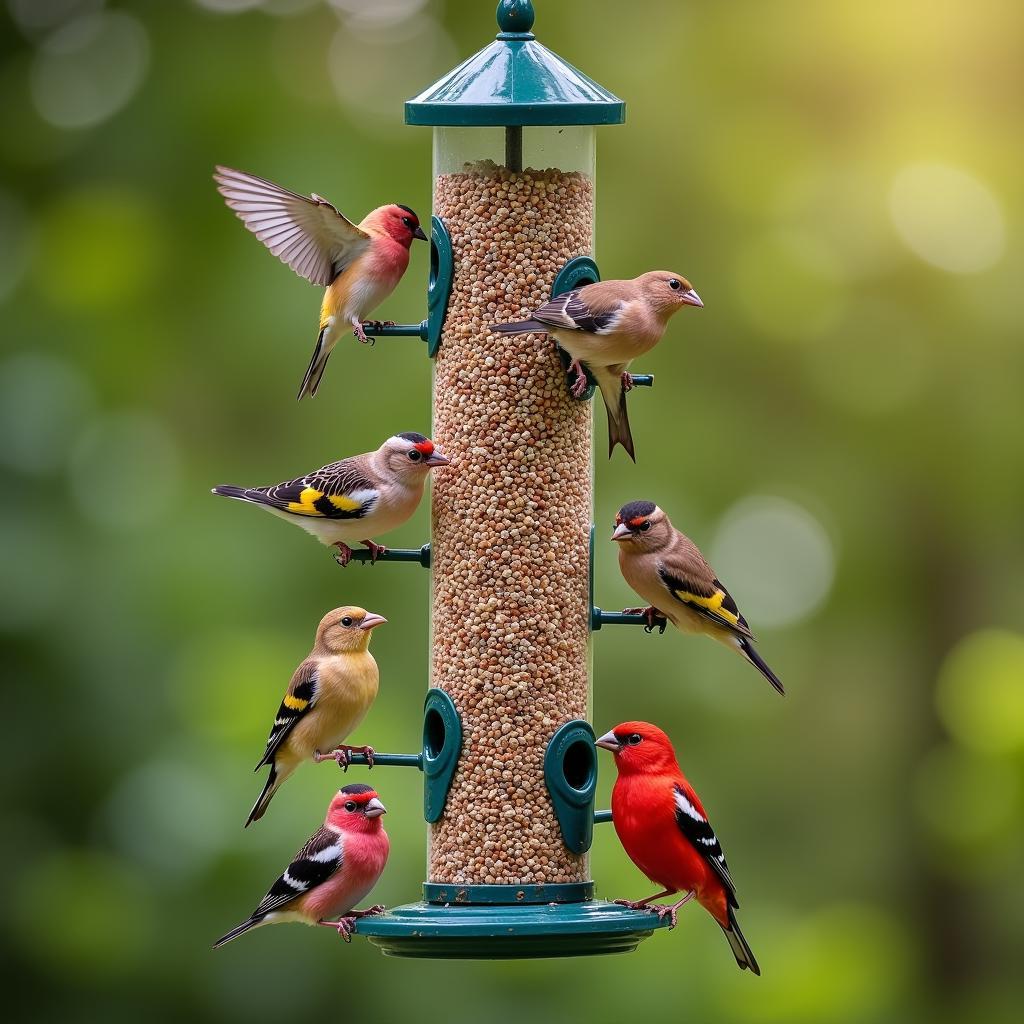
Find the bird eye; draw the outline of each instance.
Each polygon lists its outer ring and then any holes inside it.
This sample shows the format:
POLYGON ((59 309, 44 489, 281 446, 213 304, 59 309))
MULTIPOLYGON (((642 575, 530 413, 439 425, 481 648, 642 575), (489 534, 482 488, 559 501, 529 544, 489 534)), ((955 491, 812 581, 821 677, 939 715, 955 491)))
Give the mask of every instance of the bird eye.
POLYGON ((651 526, 650 520, 645 520, 640 524, 639 529, 640 531, 645 532, 649 530, 651 526))
POLYGON ((628 736, 626 740, 627 744, 631 745, 635 745, 639 744, 642 740, 642 736, 637 733, 633 733, 628 736))
POLYGON ((347 627, 351 626, 353 623, 352 617, 348 616, 344 616, 341 620, 341 625, 347 627))
POLYGON ((408 456, 411 461, 415 462, 419 462, 422 457, 421 453, 418 450, 414 449, 408 452, 408 456))
POLYGON ((346 811, 351 812, 355 812, 357 805, 354 801, 347 801, 344 806, 346 811))
POLYGON ((414 223, 410 217, 403 217, 402 220, 403 225, 411 229, 414 227, 414 223))
POLYGON ((673 279, 675 278, 669 280, 668 284, 671 289, 675 290, 679 290, 682 286, 681 282, 677 279, 673 279))

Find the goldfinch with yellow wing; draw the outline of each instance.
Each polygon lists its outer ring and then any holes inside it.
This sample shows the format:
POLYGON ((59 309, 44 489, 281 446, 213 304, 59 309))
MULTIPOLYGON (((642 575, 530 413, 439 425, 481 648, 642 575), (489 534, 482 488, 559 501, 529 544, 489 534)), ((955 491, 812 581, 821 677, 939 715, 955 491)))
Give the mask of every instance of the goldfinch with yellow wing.
POLYGON ((341 336, 349 329, 363 343, 369 341, 361 324, 373 310, 389 297, 407 270, 412 240, 427 238, 413 209, 398 203, 374 208, 357 226, 329 202, 316 194, 302 196, 264 179, 220 165, 214 175, 220 193, 245 226, 278 258, 306 280, 326 288, 321 307, 318 338, 297 398, 316 395, 329 357, 341 336))
POLYGON ((378 667, 369 649, 372 630, 387 621, 384 617, 356 606, 344 606, 328 612, 319 623, 312 651, 295 671, 280 705, 268 738, 264 753, 255 770, 269 764, 270 771, 263 790, 249 814, 245 827, 262 817, 275 793, 302 762, 309 760, 319 761, 332 757, 347 768, 352 751, 364 752, 372 768, 373 748, 368 746, 354 747, 342 743, 360 724, 377 696, 379 681, 378 667))
POLYGON ((692 540, 674 528, 665 512, 651 501, 633 501, 623 506, 618 513, 612 539, 619 544, 618 559, 623 577, 635 592, 650 604, 648 608, 634 610, 646 613, 650 627, 657 615, 666 618, 681 631, 707 635, 739 653, 759 671, 780 694, 784 694, 783 685, 754 647, 754 638, 746 621, 733 599, 692 540))
POLYGON ((352 559, 352 543, 361 543, 368 548, 373 562, 387 549, 368 538, 396 529, 411 517, 422 498, 426 479, 432 469, 449 465, 449 461, 426 435, 414 432, 404 432, 391 437, 375 451, 334 462, 302 477, 274 485, 259 487, 221 485, 213 488, 212 493, 253 504, 306 530, 326 545, 337 549, 336 561, 344 567, 352 559))

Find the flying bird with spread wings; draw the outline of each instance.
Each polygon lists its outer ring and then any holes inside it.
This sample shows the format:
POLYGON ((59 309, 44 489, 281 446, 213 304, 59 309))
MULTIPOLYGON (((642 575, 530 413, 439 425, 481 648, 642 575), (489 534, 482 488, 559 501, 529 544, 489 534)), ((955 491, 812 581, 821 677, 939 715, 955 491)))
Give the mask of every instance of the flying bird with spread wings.
POLYGON ((398 203, 375 208, 356 225, 317 193, 306 197, 257 176, 219 165, 214 175, 220 193, 239 219, 271 252, 303 278, 326 289, 321 306, 318 337, 297 397, 313 396, 317 392, 331 351, 348 329, 363 343, 369 342, 362 325, 370 313, 390 296, 407 270, 412 240, 427 238, 413 209, 398 203))

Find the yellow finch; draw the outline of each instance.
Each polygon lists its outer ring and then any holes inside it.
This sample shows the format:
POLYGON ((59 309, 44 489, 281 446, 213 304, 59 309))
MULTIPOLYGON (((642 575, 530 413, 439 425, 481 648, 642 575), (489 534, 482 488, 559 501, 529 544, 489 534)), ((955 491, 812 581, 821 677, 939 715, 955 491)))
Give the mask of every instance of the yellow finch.
POLYGON ((634 501, 623 506, 618 513, 612 539, 619 544, 619 564, 624 580, 651 606, 643 610, 652 624, 656 615, 664 616, 683 632, 702 633, 735 650, 759 670, 780 694, 784 693, 783 685, 755 649, 750 629, 735 602, 694 543, 673 527, 664 511, 650 501, 634 501))
POLYGON ((330 611, 321 620, 311 652, 295 671, 279 708, 268 738, 265 751, 255 770, 269 764, 270 772, 263 790, 249 814, 245 827, 262 817, 277 790, 303 761, 334 757, 347 768, 351 750, 365 752, 372 766, 372 748, 348 746, 342 742, 361 722, 377 695, 379 679, 378 667, 368 649, 372 630, 388 620, 357 606, 345 606, 330 611))
POLYGON ((627 416, 625 393, 632 388, 632 376, 627 372, 631 361, 652 349, 661 339, 672 315, 684 306, 702 307, 703 303, 688 281, 680 275, 665 271, 653 271, 631 280, 610 280, 591 284, 558 296, 532 313, 529 320, 494 326, 498 333, 549 333, 572 358, 571 368, 577 375, 572 390, 576 397, 581 397, 589 384, 582 366, 590 370, 599 387, 607 410, 610 457, 616 444, 620 444, 635 462, 635 453, 627 416))
POLYGON ((361 322, 392 293, 407 269, 412 240, 427 238, 414 211, 402 204, 390 204, 373 209, 357 226, 319 195, 302 196, 261 178, 219 165, 213 177, 228 206, 270 251, 302 277, 326 288, 321 308, 318 338, 297 398, 315 395, 331 352, 343 333, 349 330, 364 344, 368 341, 361 322))
POLYGON ((265 487, 216 486, 212 493, 254 504, 281 518, 292 522, 315 536, 324 544, 339 549, 335 560, 342 566, 347 565, 352 556, 351 542, 360 542, 369 549, 372 561, 388 549, 368 538, 373 534, 381 534, 400 526, 410 518, 422 498, 425 481, 431 469, 449 465, 449 461, 426 436, 415 432, 405 432, 391 437, 375 451, 334 462, 300 478, 265 487))

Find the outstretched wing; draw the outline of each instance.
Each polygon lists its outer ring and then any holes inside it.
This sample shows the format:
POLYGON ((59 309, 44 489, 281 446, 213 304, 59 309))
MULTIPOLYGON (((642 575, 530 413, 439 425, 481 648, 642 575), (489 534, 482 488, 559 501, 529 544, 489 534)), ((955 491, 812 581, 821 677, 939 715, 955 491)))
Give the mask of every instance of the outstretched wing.
POLYGON ((340 519, 361 519, 372 511, 380 497, 379 487, 366 474, 360 456, 333 463, 303 477, 266 487, 242 488, 223 486, 214 489, 215 493, 269 506, 284 513, 317 518, 340 519))
POLYGON ((610 309, 594 312, 581 294, 581 290, 574 290, 555 297, 532 314, 532 319, 553 329, 581 331, 596 334, 608 333, 613 330, 621 314, 622 302, 616 302, 610 309))
POLYGON ((734 907, 738 907, 735 888, 719 841, 707 818, 703 808, 696 794, 688 784, 677 782, 674 787, 676 823, 683 836, 709 865, 725 887, 729 904, 734 907))
POLYGON ((252 233, 264 243, 269 250, 298 274, 315 284, 327 286, 369 246, 370 236, 338 211, 333 205, 315 194, 308 197, 292 192, 264 179, 230 168, 217 166, 214 178, 225 201, 252 233))
POLYGON ((343 841, 338 833, 322 827, 310 838, 276 881, 250 917, 260 919, 273 911, 280 909, 331 878, 342 867, 344 856, 343 841))
POLYGON ((291 680, 287 691, 279 708, 269 735, 265 751, 255 770, 272 761, 275 754, 299 721, 311 711, 315 705, 318 691, 318 676, 315 662, 307 660, 298 667, 291 680))
POLYGON ((688 567, 682 564, 663 563, 658 565, 658 574, 662 584, 673 598, 701 616, 743 638, 753 639, 750 629, 732 597, 718 579, 708 569, 707 578, 702 578, 703 574, 687 571, 688 567))

